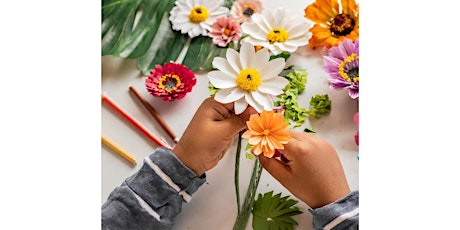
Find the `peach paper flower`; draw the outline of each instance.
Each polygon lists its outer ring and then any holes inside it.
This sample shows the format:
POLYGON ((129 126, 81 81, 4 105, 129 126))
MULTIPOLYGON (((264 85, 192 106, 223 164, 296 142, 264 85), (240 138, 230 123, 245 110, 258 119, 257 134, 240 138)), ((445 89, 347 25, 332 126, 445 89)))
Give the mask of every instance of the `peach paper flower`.
POLYGON ((249 144, 253 145, 253 152, 255 155, 259 155, 262 153, 267 157, 272 158, 275 154, 276 149, 284 149, 283 144, 287 144, 291 137, 286 129, 288 125, 284 120, 284 116, 282 114, 264 110, 261 114, 255 114, 251 115, 250 119, 247 123, 248 129, 247 131, 243 133, 242 137, 248 139, 249 144))

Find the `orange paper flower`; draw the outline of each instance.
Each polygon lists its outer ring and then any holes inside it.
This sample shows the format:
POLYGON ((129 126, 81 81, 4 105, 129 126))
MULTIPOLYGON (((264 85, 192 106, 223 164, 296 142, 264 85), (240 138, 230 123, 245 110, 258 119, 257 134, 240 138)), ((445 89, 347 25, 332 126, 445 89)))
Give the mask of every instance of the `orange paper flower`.
POLYGON ((274 156, 276 149, 284 149, 283 144, 287 144, 291 137, 286 130, 288 124, 284 122, 284 117, 282 114, 264 110, 261 114, 255 114, 251 115, 250 119, 247 123, 248 129, 241 137, 248 139, 249 144, 253 145, 253 153, 256 155, 260 155, 262 152, 265 156, 270 158, 274 156))
POLYGON ((309 46, 314 49, 318 46, 324 46, 328 49, 333 46, 337 46, 342 41, 347 38, 353 41, 359 37, 359 5, 353 0, 341 0, 341 12, 339 8, 338 0, 317 0, 305 8, 305 17, 316 23, 309 31, 312 32, 312 36, 309 41, 309 46))

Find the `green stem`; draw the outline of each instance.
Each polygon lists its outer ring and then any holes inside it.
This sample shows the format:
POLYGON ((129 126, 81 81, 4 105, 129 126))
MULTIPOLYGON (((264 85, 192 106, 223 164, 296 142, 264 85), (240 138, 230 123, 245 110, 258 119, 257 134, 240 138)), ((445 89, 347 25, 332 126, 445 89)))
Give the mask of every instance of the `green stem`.
POLYGON ((237 148, 235 163, 234 182, 235 183, 236 197, 237 204, 238 216, 240 213, 240 204, 239 187, 239 166, 240 158, 241 146, 242 136, 241 138, 242 132, 239 132, 237 148))
POLYGON ((254 201, 254 199, 261 175, 263 167, 260 164, 258 159, 256 159, 255 162, 252 175, 245 198, 241 212, 238 215, 234 225, 233 230, 244 230, 246 227, 252 208, 254 201))

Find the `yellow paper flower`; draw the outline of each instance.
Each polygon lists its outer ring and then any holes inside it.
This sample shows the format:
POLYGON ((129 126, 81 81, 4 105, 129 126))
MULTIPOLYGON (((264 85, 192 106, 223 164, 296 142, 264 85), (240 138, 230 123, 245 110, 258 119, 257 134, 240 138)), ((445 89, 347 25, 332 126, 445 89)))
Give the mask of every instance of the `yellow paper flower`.
POLYGON ((305 8, 305 17, 316 23, 309 31, 312 32, 312 36, 309 40, 309 45, 311 48, 315 48, 319 46, 324 46, 328 49, 333 46, 336 46, 346 38, 347 38, 353 41, 359 37, 359 5, 353 0, 341 0, 341 10, 339 10, 339 5, 338 0, 317 0, 305 8))
POLYGON ((253 153, 256 155, 260 155, 262 152, 265 156, 270 158, 274 156, 276 149, 285 149, 283 144, 287 144, 291 137, 286 130, 288 124, 284 120, 284 116, 280 113, 276 113, 273 111, 268 111, 264 110, 261 114, 253 114, 247 122, 248 130, 243 133, 242 137, 248 139, 249 144, 253 145, 253 153))

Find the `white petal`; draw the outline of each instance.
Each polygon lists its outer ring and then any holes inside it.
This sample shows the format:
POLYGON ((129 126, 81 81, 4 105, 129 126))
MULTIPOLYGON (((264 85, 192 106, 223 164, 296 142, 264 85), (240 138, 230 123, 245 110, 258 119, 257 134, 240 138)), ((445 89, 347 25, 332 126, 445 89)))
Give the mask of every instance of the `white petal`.
POLYGON ((201 4, 201 6, 205 7, 210 13, 214 11, 220 7, 222 6, 222 1, 211 1, 205 0, 207 1, 203 1, 199 4, 201 4))
POLYGON ((195 1, 191 0, 185 0, 186 5, 188 6, 190 10, 195 6, 195 1))
POLYGON ((190 22, 189 16, 188 15, 181 12, 182 13, 178 13, 175 18, 174 17, 173 23, 185 23, 190 22))
POLYGON ((255 46, 258 45, 264 46, 263 45, 263 44, 267 44, 269 43, 264 40, 259 40, 253 37, 249 37, 251 36, 245 38, 241 41, 244 43, 249 43, 255 46))
POLYGON ((230 77, 232 77, 234 80, 239 74, 239 72, 236 72, 225 58, 219 57, 215 57, 213 60, 212 64, 214 68, 221 70, 224 73, 230 77))
POLYGON ((302 24, 298 24, 291 28, 287 28, 288 36, 290 38, 296 38, 300 36, 302 37, 306 37, 308 33, 309 27, 304 23, 300 23, 302 24))
POLYGON ((284 93, 283 89, 285 88, 285 87, 289 82, 286 78, 282 77, 275 77, 270 79, 269 79, 262 82, 262 83, 258 88, 257 90, 263 93, 265 93, 273 95, 279 95, 284 93))
POLYGON ((190 12, 192 8, 192 7, 188 5, 186 1, 177 1, 176 0, 175 5, 180 8, 180 12, 189 13, 190 13, 190 12))
POLYGON ((252 97, 260 104, 263 106, 264 110, 271 111, 274 107, 274 103, 273 99, 269 95, 261 93, 260 92, 256 90, 251 92, 252 97))
POLYGON ((292 53, 297 50, 298 47, 297 46, 289 45, 285 43, 274 43, 274 46, 280 49, 281 50, 286 51, 290 53, 292 53))
POLYGON ((251 94, 246 94, 245 97, 246 101, 248 102, 250 106, 254 108, 258 113, 261 113, 263 110, 263 106, 256 101, 251 94))
POLYGON ((284 26, 283 22, 286 16, 285 15, 286 12, 284 8, 278 8, 275 13, 274 18, 275 19, 274 24, 271 25, 274 27, 279 27, 284 28, 284 26))
POLYGON ((243 23, 241 26, 243 33, 247 34, 250 36, 260 40, 266 40, 266 38, 268 31, 264 31, 264 29, 260 27, 254 22, 250 22, 246 23, 243 23))
POLYGON ((255 56, 252 61, 251 66, 259 71, 259 73, 269 65, 269 61, 270 55, 268 49, 265 48, 260 50, 255 53, 255 56))
POLYGON ((267 33, 273 28, 275 27, 276 20, 274 15, 273 14, 270 10, 264 10, 262 13, 263 17, 262 18, 265 26, 266 24, 267 28, 267 33))
POLYGON ((224 88, 233 88, 237 86, 235 79, 232 78, 227 75, 221 71, 217 70, 213 70, 215 71, 210 71, 207 76, 212 85, 216 87, 221 89, 224 88))
POLYGON ((250 18, 252 18, 252 22, 254 22, 266 35, 272 28, 272 27, 268 20, 265 18, 265 14, 255 14, 250 18))
POLYGON ((238 100, 234 102, 234 110, 236 115, 240 114, 247 108, 248 104, 244 97, 243 97, 238 100))
POLYGON ((234 70, 239 74, 242 69, 239 56, 239 53, 233 49, 229 48, 228 47, 226 54, 227 60, 234 70))
POLYGON ((228 89, 221 89, 215 94, 214 99, 219 102, 224 103, 228 103, 233 102, 243 97, 246 93, 246 91, 244 91, 239 88, 230 88, 228 89))
POLYGON ((308 38, 306 37, 300 37, 302 38, 294 39, 290 39, 283 43, 286 45, 299 47, 308 44, 308 38))
POLYGON ((192 38, 197 36, 201 34, 202 30, 199 25, 195 25, 193 26, 191 31, 189 31, 189 36, 192 37, 192 38))
POLYGON ((283 52, 283 51, 280 47, 273 44, 270 44, 267 46, 269 50, 270 50, 273 55, 277 55, 283 52))
POLYGON ((271 60, 265 69, 264 69, 259 73, 262 77, 262 78, 266 80, 279 75, 279 73, 281 73, 285 66, 285 62, 284 58, 278 58, 271 60))
POLYGON ((246 42, 242 44, 240 50, 240 57, 241 65, 242 69, 251 68, 251 61, 254 60, 255 52, 254 48, 250 43, 246 43, 246 42))

